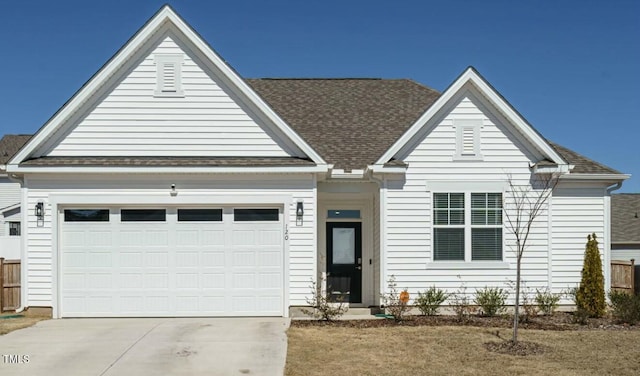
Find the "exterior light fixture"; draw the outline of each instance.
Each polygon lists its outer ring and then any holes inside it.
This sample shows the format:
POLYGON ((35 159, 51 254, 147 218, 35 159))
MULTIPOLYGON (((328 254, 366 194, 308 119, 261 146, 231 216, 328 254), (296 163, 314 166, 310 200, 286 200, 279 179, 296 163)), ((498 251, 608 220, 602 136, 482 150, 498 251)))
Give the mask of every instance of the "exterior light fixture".
POLYGON ((34 210, 34 215, 36 216, 37 220, 37 227, 43 227, 44 225, 44 215, 45 213, 44 204, 41 200, 40 202, 36 203, 34 210))
POLYGON ((171 195, 173 197, 177 196, 178 193, 176 189, 176 185, 175 184, 171 184, 170 196, 171 195))
POLYGON ((296 226, 302 226, 303 224, 303 217, 304 213, 303 202, 304 201, 300 200, 297 202, 296 215, 296 226))
POLYGON ((44 204, 43 202, 39 202, 35 205, 35 209, 34 213, 38 220, 43 220, 44 218, 44 204))

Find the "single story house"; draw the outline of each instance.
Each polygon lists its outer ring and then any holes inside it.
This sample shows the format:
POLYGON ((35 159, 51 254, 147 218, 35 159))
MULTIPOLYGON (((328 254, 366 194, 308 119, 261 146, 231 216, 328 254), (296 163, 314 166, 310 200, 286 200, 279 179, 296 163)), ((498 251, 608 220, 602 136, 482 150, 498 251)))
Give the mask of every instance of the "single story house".
POLYGON ((0 258, 11 259, 21 259, 21 205, 22 197, 20 183, 14 180, 10 179, 6 171, 6 164, 11 158, 29 139, 32 135, 4 135, 0 141, 0 258))
POLYGON ((612 220, 611 243, 611 256, 612 260, 627 260, 634 259, 636 264, 640 264, 640 193, 624 193, 622 194, 614 194, 611 198, 611 216, 612 220))
POLYGON ((287 316, 293 307, 307 305, 311 282, 325 274, 348 289, 350 307, 378 306, 392 275, 401 289, 407 288, 412 296, 433 285, 453 292, 464 283, 470 293, 486 286, 505 287, 515 279, 514 237, 506 223, 507 214, 514 215, 514 191, 524 189, 534 196, 546 190, 537 183, 549 176, 561 176, 534 223, 521 270, 527 286, 560 292, 579 283, 587 234, 598 234, 608 282, 611 194, 628 176, 545 139, 473 68, 468 68, 442 93, 407 79, 243 79, 170 6, 163 7, 49 120, 8 163, 7 171, 23 183, 23 307, 45 307, 56 317, 215 316, 287 316))

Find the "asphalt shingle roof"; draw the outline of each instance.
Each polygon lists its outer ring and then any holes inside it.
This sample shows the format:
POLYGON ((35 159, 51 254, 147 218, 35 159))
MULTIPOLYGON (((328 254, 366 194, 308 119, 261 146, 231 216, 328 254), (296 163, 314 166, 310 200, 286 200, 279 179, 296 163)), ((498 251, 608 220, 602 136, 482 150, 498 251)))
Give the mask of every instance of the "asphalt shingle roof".
POLYGON ((283 119, 329 163, 336 168, 345 170, 362 169, 378 160, 384 153, 436 100, 440 94, 435 90, 406 79, 248 79, 248 83, 283 119))
MULTIPOLYGON (((246 79, 247 83, 268 103, 277 114, 334 168, 347 170, 362 169, 375 162, 391 147, 441 95, 436 91, 408 79, 246 79)), ((296 166, 313 165, 311 161, 294 158, 231 158, 169 157, 45 157, 22 162, 24 166, 237 166, 296 166)), ((619 172, 555 143, 549 143, 568 163, 576 165, 572 173, 607 174, 619 174, 619 172)), ((0 142, 0 164, 6 163, 29 139, 31 135, 6 135, 0 142)), ((387 161, 387 166, 407 166, 401 161, 387 161)))
POLYGON ((611 243, 640 243, 640 193, 625 193, 623 194, 615 194, 611 196, 611 243))
POLYGON ((548 142, 568 163, 575 166, 571 173, 595 174, 620 174, 620 172, 616 170, 588 158, 574 151, 553 142, 548 142))
POLYGON ((19 135, 7 135, 3 136, 0 140, 0 165, 5 165, 24 145, 33 135, 27 135, 21 134, 19 135))

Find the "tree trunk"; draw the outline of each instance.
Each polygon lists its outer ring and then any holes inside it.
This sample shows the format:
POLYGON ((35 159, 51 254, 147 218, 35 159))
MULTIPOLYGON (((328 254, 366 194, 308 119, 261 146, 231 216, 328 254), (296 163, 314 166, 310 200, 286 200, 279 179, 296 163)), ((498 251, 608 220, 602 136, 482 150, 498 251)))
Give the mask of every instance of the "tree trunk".
POLYGON ((518 341, 518 334, 519 312, 519 306, 520 284, 521 260, 521 255, 518 255, 517 260, 516 288, 515 299, 515 311, 514 316, 513 335, 512 342, 515 343, 518 341))

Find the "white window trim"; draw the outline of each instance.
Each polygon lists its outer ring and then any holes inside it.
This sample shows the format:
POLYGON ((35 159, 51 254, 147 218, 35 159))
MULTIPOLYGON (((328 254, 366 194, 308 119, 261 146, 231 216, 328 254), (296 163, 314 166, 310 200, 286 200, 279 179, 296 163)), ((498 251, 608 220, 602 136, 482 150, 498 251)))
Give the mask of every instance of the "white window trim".
POLYGON ((156 88, 154 94, 157 97, 184 97, 184 92, 182 88, 182 65, 184 61, 184 56, 181 54, 156 54, 154 57, 154 61, 156 65, 156 88), (166 90, 164 80, 164 71, 166 65, 173 65, 174 69, 174 90, 166 90))
POLYGON ((483 123, 481 119, 474 120, 462 119, 456 119, 453 126, 454 126, 456 133, 456 151, 453 160, 482 160, 481 148, 480 141, 483 123), (464 132, 471 129, 473 132, 473 154, 468 153, 464 153, 464 132))
POLYGON ((505 262, 505 233, 504 200, 505 194, 504 189, 499 190, 495 189, 472 189, 468 190, 440 189, 431 193, 431 257, 431 261, 427 265, 428 268, 440 269, 450 267, 454 269, 462 269, 479 267, 483 268, 498 269, 509 268, 509 264, 505 262), (502 230, 502 260, 472 260, 472 228, 494 228, 498 225, 471 225, 471 193, 498 193, 502 194, 503 199, 502 218, 502 225, 500 226, 502 230), (435 225, 434 210, 434 195, 440 193, 464 193, 464 225, 435 225), (435 238, 434 234, 436 228, 464 228, 464 260, 435 260, 435 238))

